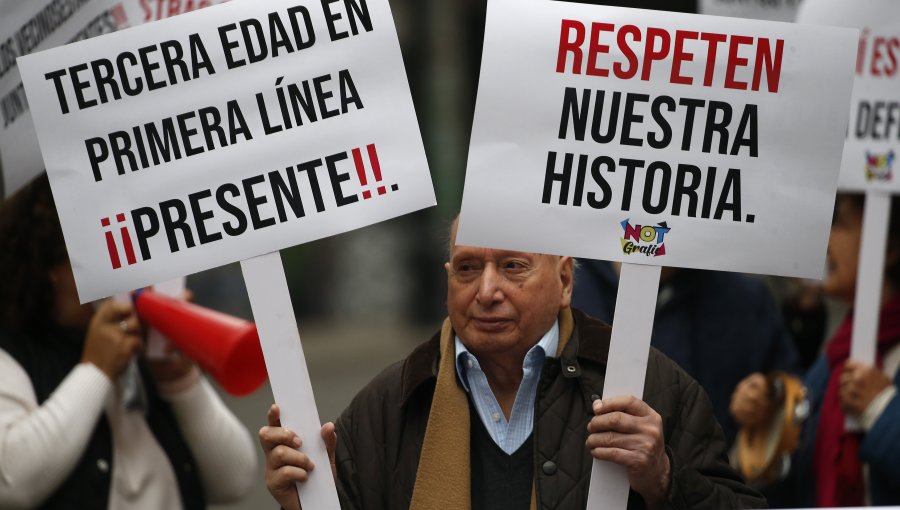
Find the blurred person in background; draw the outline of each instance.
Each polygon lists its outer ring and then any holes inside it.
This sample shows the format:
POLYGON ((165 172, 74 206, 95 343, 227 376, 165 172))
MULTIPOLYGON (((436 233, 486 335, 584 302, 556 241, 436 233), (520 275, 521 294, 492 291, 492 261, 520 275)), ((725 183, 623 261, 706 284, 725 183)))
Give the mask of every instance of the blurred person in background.
POLYGON ((846 314, 846 307, 839 301, 825 295, 819 280, 814 280, 771 276, 768 280, 777 301, 780 301, 783 320, 790 333, 798 356, 797 373, 805 373, 818 360, 824 343, 836 329, 840 320, 846 314))
MULTIPOLYGON (((795 349, 770 292, 763 281, 751 276, 737 273, 663 267, 661 273, 651 344, 668 356, 700 383, 710 396, 716 418, 723 427, 729 446, 734 442, 738 427, 728 412, 732 393, 741 380, 755 372, 794 371, 796 361, 795 349)), ((605 261, 581 259, 576 270, 576 291, 573 298, 574 305, 591 315, 612 324, 618 288, 618 264, 605 261)))
POLYGON ((48 180, 44 174, 0 205, 0 437, 0 508, 93 509, 201 509, 208 503, 234 502, 248 492, 254 480, 257 466, 253 442, 248 432, 225 406, 193 362, 177 353, 160 360, 141 360, 142 328, 131 304, 105 300, 98 305, 80 304, 48 180), (134 358, 139 359, 139 370, 126 370, 134 358))
MULTIPOLYGON (((810 416, 804 424, 787 479, 772 488, 770 492, 777 503, 786 506, 829 507, 900 504, 900 398, 896 395, 900 382, 900 223, 900 199, 895 196, 892 200, 877 341, 877 360, 875 366, 848 359, 850 355, 853 314, 852 308, 826 346, 824 353, 807 373, 804 381, 810 406, 810 416), (845 419, 848 415, 858 420, 864 430, 857 432, 845 430, 845 419)), ((853 306, 855 297, 863 217, 864 197, 860 195, 838 194, 828 249, 828 269, 823 285, 824 292, 853 306)), ((754 427, 770 421, 778 403, 773 401, 766 376, 754 373, 739 384, 732 398, 731 411, 740 426, 754 427)))

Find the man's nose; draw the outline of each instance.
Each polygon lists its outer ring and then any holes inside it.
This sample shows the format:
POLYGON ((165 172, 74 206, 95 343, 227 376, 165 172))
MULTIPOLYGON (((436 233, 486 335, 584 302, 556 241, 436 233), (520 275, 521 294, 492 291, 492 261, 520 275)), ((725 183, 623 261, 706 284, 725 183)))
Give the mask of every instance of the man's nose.
POLYGON ((481 305, 485 306, 503 299, 503 295, 501 287, 502 283, 502 276, 494 264, 487 264, 480 277, 478 291, 476 298, 481 305))

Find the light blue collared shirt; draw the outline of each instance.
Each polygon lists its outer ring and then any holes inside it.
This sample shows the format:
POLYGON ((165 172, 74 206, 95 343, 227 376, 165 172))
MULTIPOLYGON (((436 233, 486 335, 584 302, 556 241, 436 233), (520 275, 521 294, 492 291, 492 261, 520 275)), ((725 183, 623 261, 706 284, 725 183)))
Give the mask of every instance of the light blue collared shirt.
POLYGON ((471 396, 472 401, 486 429, 495 443, 507 454, 512 454, 525 442, 532 432, 537 385, 544 362, 547 356, 555 357, 559 341, 559 326, 557 321, 535 346, 526 353, 523 364, 523 378, 518 389, 509 421, 508 422, 496 398, 493 393, 476 357, 464 346, 457 335, 455 339, 456 365, 458 377, 464 388, 471 396))

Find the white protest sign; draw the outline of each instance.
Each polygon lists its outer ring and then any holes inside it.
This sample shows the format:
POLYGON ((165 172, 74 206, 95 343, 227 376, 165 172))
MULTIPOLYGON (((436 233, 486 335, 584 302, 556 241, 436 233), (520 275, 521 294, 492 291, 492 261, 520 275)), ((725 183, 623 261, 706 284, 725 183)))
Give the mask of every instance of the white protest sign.
POLYGON ((16 64, 16 58, 30 53, 108 33, 121 29, 219 3, 224 0, 6 0, 0 4, 0 113, 3 117, 0 121, 0 195, 9 196, 45 169, 24 91, 16 64))
POLYGON ((802 0, 699 0, 698 13, 703 14, 743 18, 774 21, 792 22, 795 18, 797 10, 802 0))
MULTIPOLYGON (((873 25, 861 27, 856 74, 851 102, 850 125, 844 149, 839 185, 840 190, 855 191, 883 190, 892 193, 900 193, 900 176, 895 175, 900 166, 896 161, 900 154, 900 23, 886 26, 874 26, 882 13, 872 12, 873 25)), ((900 3, 895 2, 897 14, 896 20, 900 20, 900 3)))
POLYGON ((857 45, 857 64, 850 109, 850 120, 839 183, 839 189, 847 191, 887 190, 900 193, 900 178, 895 176, 893 164, 900 144, 900 67, 900 3, 893 0, 856 0, 849 2, 838 0, 805 1, 797 13, 797 23, 858 28, 861 32, 857 45))
POLYGON ((259 4, 252 2, 228 3, 19 59, 66 240, 80 298, 87 301, 375 223, 434 204, 434 197, 388 5, 379 1, 358 12, 347 9, 363 2, 277 2, 259 4))
MULTIPOLYGON (((320 424, 277 249, 357 228, 433 205, 434 195, 387 0, 282 0, 265 2, 231 2, 18 59, 82 302, 240 259, 275 399, 282 408, 282 423, 306 438, 303 449, 319 467, 330 464, 323 443, 318 438, 320 424)), ((330 471, 319 468, 297 489, 305 508, 338 510, 338 500, 330 471)))
MULTIPOLYGON (((607 373, 603 395, 642 394, 654 310, 644 303, 655 302, 660 265, 813 277, 821 277, 851 90, 857 32, 851 30, 593 6, 559 2, 493 0, 489 3, 483 57, 458 237, 460 244, 624 261, 610 350, 609 367, 625 364, 630 368, 607 373)), ((628 491, 624 467, 595 461, 588 499, 588 508, 625 508, 628 491)))
POLYGON ((512 8, 506 0, 492 0, 462 208, 460 242, 626 262, 821 278, 832 208, 855 58, 856 31, 551 2, 533 2, 514 17, 502 16, 501 8, 512 8))

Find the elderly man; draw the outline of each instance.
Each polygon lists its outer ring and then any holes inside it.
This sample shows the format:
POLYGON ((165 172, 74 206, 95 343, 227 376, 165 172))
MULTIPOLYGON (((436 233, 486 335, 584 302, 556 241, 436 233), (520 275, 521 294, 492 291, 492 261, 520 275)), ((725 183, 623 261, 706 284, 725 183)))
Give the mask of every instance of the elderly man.
MULTIPOLYGON (((626 466, 631 487, 629 508, 733 509, 765 506, 765 500, 746 486, 727 464, 722 433, 712 414, 709 400, 697 383, 661 354, 651 351, 644 401, 630 396, 601 400, 611 327, 570 308, 573 283, 572 258, 455 245, 455 224, 449 261, 445 265, 448 277, 448 317, 439 333, 413 351, 406 359, 387 368, 359 393, 334 426, 326 423, 321 434, 335 457, 334 472, 343 509, 584 509, 593 457, 626 466)), ((313 464, 300 450, 300 438, 280 426, 275 405, 259 435, 266 457, 266 484, 274 497, 285 509, 299 508, 294 482, 304 481, 313 464)))

